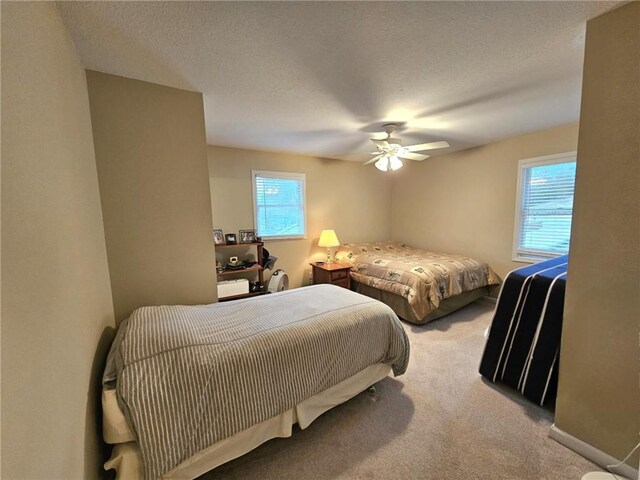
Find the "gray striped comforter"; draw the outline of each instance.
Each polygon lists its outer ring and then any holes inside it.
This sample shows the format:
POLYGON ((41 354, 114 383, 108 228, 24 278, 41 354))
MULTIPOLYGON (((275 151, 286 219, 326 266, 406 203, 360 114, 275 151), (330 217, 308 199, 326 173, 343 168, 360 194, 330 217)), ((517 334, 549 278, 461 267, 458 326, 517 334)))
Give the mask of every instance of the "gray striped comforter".
POLYGON ((318 285, 240 301, 201 306, 168 306, 139 308, 121 324, 111 349, 103 381, 105 387, 116 387, 119 401, 137 438, 144 459, 146 479, 157 478, 193 455, 215 443, 285 411, 306 399, 342 381, 375 363, 390 364, 396 376, 405 372, 409 355, 409 343, 402 326, 391 309, 382 303, 339 287, 328 285, 318 285))

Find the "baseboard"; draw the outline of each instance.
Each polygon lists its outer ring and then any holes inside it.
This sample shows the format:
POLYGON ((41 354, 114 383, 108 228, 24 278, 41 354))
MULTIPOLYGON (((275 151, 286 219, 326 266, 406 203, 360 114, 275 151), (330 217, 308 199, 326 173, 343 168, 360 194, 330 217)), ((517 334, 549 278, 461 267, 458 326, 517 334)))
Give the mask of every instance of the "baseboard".
MULTIPOLYGON (((572 450, 605 469, 607 465, 614 465, 621 461, 615 458, 558 428, 553 424, 549 432, 549 437, 566 447, 572 450)), ((624 464, 622 466, 611 470, 616 474, 621 475, 629 479, 639 479, 638 471, 628 465, 624 464)))

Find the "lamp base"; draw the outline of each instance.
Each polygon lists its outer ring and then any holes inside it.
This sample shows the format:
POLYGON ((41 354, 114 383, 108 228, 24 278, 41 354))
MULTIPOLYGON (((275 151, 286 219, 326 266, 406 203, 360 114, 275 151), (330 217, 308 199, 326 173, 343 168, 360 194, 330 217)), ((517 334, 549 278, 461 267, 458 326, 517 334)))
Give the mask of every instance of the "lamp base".
POLYGON ((336 263, 336 258, 335 254, 331 255, 331 249, 329 248, 327 248, 327 261, 324 263, 328 263, 330 266, 332 263, 336 263))
POLYGON ((327 259, 326 263, 328 264, 332 264, 335 263, 334 259, 331 254, 331 251, 328 247, 327 252, 327 259))

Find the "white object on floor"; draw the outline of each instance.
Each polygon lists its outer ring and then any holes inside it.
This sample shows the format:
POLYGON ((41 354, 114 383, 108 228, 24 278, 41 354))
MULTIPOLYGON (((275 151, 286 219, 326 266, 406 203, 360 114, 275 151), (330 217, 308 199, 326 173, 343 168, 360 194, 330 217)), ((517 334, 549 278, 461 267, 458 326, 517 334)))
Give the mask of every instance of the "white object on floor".
MULTIPOLYGON (((607 468, 607 465, 617 464, 620 460, 615 458, 562 430, 554 424, 550 427, 549 437, 568 448, 579 454, 603 468, 607 468)), ((638 471, 629 465, 623 464, 613 470, 620 480, 631 479, 638 478, 638 471)), ((613 480, 617 477, 610 475, 602 478, 608 480, 613 480)), ((590 472, 605 475, 609 472, 590 472)), ((594 480, 596 479, 587 477, 587 480, 594 480)))
POLYGON ((611 472, 589 472, 583 476, 581 480, 628 480, 627 478, 620 475, 609 473, 611 472))
POLYGON ((235 279, 231 280, 221 281, 217 282, 218 298, 224 298, 230 296, 239 295, 249 293, 249 284, 247 279, 235 279))
POLYGON ((271 293, 276 293, 281 291, 288 290, 289 282, 288 276, 283 269, 278 269, 274 272, 273 272, 268 282, 267 291, 271 293))

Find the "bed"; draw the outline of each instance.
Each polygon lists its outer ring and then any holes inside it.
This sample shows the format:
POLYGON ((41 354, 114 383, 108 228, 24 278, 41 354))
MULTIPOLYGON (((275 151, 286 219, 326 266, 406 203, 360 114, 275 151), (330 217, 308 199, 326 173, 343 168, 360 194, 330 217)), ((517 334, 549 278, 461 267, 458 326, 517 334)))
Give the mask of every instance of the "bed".
POLYGON ((401 242, 386 241, 374 243, 344 244, 336 253, 336 261, 351 264, 352 288, 358 292, 381 301, 391 307, 399 317, 416 324, 423 324, 441 317, 456 310, 481 297, 488 295, 489 287, 500 284, 499 278, 487 264, 466 256, 435 253, 411 247, 401 242))
POLYGON ((568 254, 514 270, 507 275, 501 289, 478 371, 491 382, 501 382, 518 390, 527 398, 541 405, 553 403, 556 397, 559 365, 559 356, 568 260, 568 254))
POLYGON ((322 413, 356 395, 389 374, 400 375, 406 370, 409 356, 409 343, 403 328, 394 312, 384 304, 346 289, 330 285, 316 285, 253 298, 202 306, 168 306, 139 308, 120 325, 110 351, 103 379, 103 435, 107 443, 116 444, 105 468, 116 468, 119 478, 194 478, 225 462, 244 454, 271 438, 290 436, 294 422, 304 429, 322 413))

